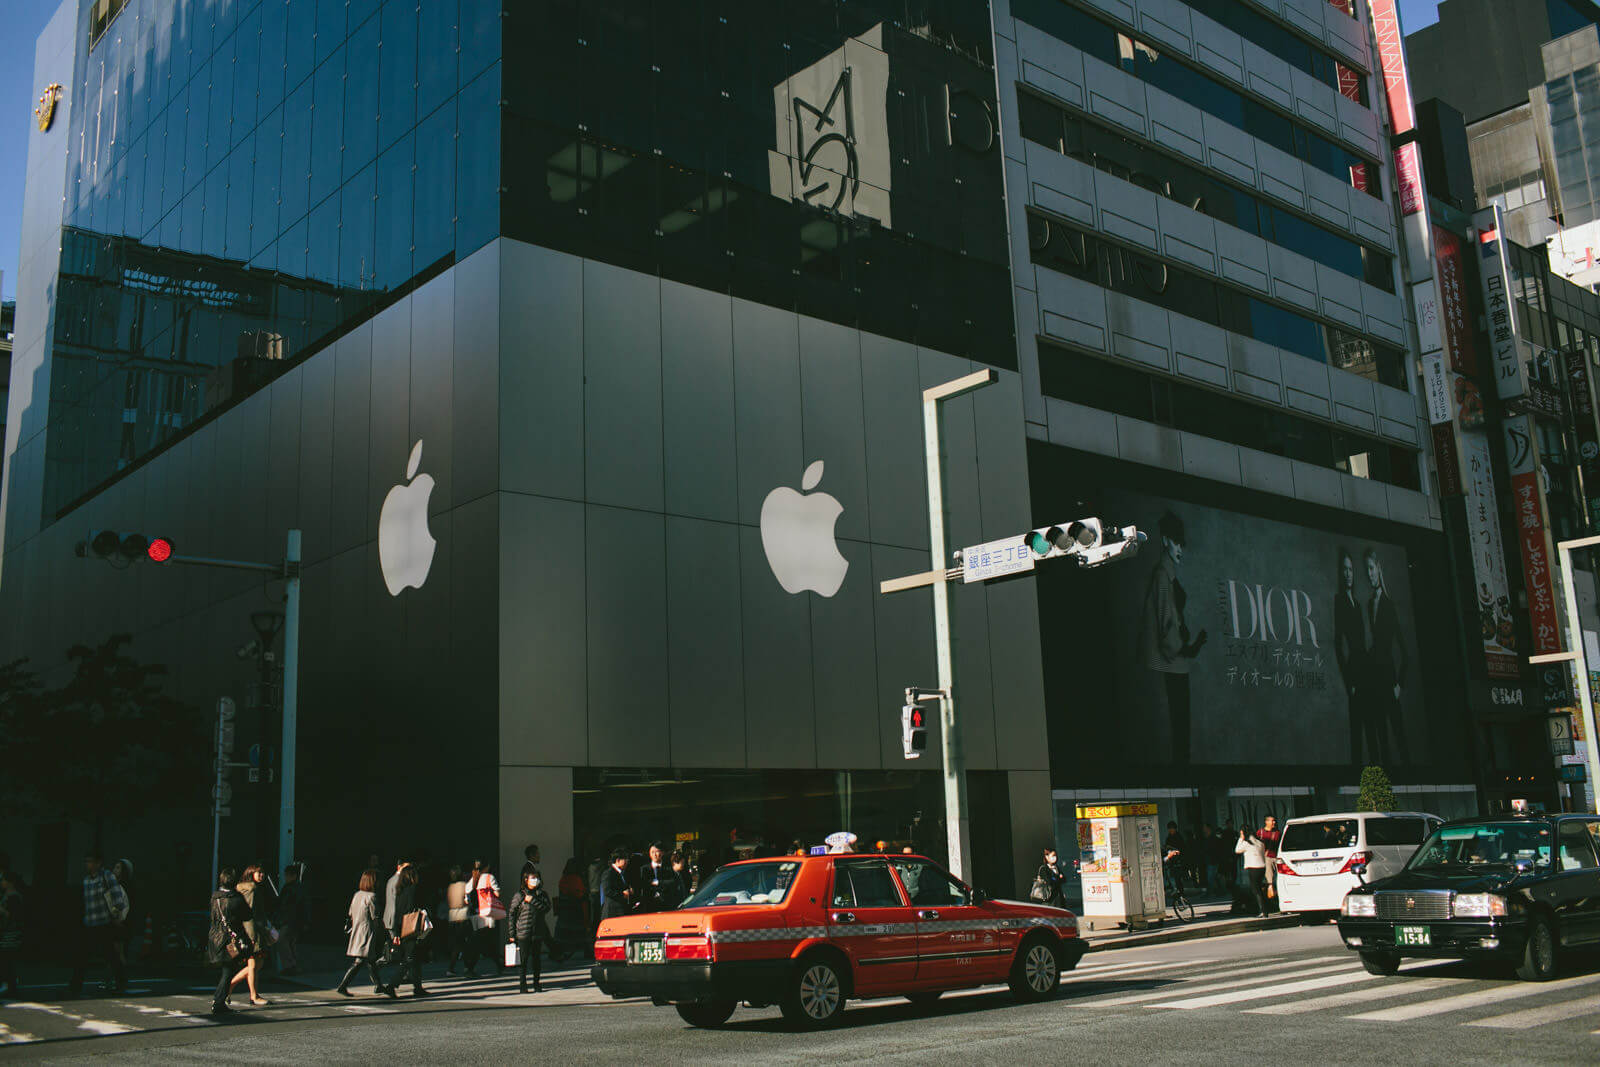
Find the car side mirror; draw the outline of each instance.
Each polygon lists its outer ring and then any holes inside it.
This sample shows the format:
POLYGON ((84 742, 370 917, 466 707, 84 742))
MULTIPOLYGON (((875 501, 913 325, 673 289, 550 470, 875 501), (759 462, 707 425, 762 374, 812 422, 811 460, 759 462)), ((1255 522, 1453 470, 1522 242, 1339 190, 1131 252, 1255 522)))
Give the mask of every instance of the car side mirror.
POLYGON ((1366 885, 1365 875, 1368 868, 1366 863, 1359 862, 1351 866, 1351 871, 1356 875, 1361 884, 1366 885))
POLYGON ((1532 872, 1534 868, 1533 861, 1526 859, 1519 859, 1514 862, 1514 868, 1518 875, 1526 874, 1532 872))
POLYGON ((982 889, 975 888, 972 892, 972 902, 974 906, 982 906, 987 903, 991 899, 988 893, 982 889))

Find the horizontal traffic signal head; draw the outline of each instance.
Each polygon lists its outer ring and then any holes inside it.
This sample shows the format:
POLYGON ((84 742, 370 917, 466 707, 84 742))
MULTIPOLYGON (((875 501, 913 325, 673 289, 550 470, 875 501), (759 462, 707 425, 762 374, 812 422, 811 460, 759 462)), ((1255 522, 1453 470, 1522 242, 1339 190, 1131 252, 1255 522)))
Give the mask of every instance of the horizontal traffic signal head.
POLYGON ((1082 566, 1096 566, 1121 558, 1130 558, 1147 538, 1134 527, 1122 527, 1098 518, 1087 517, 1078 520, 1033 530, 1024 535, 1025 545, 1034 557, 1039 560, 1067 556, 1071 557, 1082 566))
POLYGON ((91 530, 87 539, 76 546, 76 554, 80 557, 92 557, 113 562, 130 563, 143 559, 158 563, 167 563, 175 552, 172 540, 164 537, 151 537, 141 533, 106 530, 91 530))

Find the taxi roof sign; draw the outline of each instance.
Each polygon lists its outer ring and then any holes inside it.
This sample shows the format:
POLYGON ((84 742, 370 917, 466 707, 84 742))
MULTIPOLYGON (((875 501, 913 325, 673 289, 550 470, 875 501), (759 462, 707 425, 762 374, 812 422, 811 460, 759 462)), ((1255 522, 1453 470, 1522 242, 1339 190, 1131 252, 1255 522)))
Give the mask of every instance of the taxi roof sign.
POLYGON ((826 855, 829 851, 828 846, 824 845, 819 845, 810 847, 809 854, 813 856, 822 855, 826 855))

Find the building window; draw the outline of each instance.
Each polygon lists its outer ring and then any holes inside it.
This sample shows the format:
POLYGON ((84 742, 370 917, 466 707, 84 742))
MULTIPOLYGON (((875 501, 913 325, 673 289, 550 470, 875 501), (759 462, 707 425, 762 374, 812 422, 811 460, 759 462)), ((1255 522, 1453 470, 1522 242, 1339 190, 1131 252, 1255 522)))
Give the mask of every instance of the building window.
POLYGON ((126 5, 129 0, 96 0, 91 14, 89 48, 92 50, 103 36, 106 30, 126 5))

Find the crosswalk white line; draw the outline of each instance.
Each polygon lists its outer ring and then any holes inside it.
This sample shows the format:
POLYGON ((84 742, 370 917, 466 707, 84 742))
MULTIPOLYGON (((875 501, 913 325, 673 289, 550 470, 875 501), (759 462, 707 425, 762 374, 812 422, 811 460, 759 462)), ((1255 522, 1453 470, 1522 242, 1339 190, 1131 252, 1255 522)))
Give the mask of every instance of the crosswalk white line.
POLYGON ((39 1040, 36 1036, 25 1032, 13 1030, 4 1023, 0 1023, 0 1045, 33 1043, 39 1040))
POLYGON ((1600 975, 1587 975, 1557 981, 1516 985, 1501 984, 1471 992, 1349 1016, 1347 1018, 1381 1022, 1404 1021, 1494 1004, 1511 999, 1516 999, 1573 988, 1600 982, 1600 975))
POLYGON ((1583 998, 1507 1013, 1473 1021, 1466 1024, 1470 1026, 1517 1030, 1528 1029, 1548 1023, 1600 1012, 1600 994, 1583 998))
POLYGON ((1376 976, 1362 972, 1342 972, 1281 984, 1276 983, 1262 987, 1248 988, 1151 1004, 1150 1007, 1189 1010, 1220 1006, 1255 999, 1264 999, 1327 988, 1334 986, 1354 984, 1372 980, 1376 976))
POLYGON ((1323 963, 1316 966, 1296 970, 1287 968, 1301 967, 1303 962, 1263 968, 1251 968, 1249 973, 1224 981, 1206 982, 1181 990, 1170 986, 1157 991, 1109 997, 1092 997, 1066 1002, 1070 1006, 1098 1008, 1150 1002, 1171 998, 1182 993, 1196 995, 1267 983, 1325 975, 1331 972, 1348 972, 1354 969, 1349 963, 1323 963))
MULTIPOLYGON (((1098 981, 1136 983, 1141 981, 1196 982, 1240 977, 1249 972, 1265 972, 1283 968, 1306 966, 1307 960, 1278 963, 1274 966, 1263 966, 1260 962, 1240 963, 1215 962, 1208 966, 1195 968, 1196 961, 1185 961, 1152 966, 1147 968, 1100 977, 1085 976, 1078 979, 1080 986, 1093 984, 1098 981), (1181 971, 1181 973, 1155 973, 1159 971, 1181 971)), ((1073 976, 1063 976, 1063 983, 1073 980, 1073 976)), ((1107 994, 1085 994, 1089 996, 1109 995, 1109 990, 1107 994)))
POLYGON ((1348 993, 1336 994, 1282 1004, 1246 1009, 1248 1013, 1276 1015, 1300 1014, 1308 1012, 1344 1007, 1373 1000, 1395 999, 1410 994, 1436 989, 1442 986, 1457 984, 1458 980, 1426 978, 1402 982, 1392 981, 1377 987, 1361 988, 1348 993))
POLYGON ((1194 961, 1179 961, 1164 963, 1149 963, 1113 968, 1103 968, 1087 971, 1077 969, 1063 974, 1061 978, 1062 982, 1092 982, 1124 979, 1135 980, 1144 975, 1153 972, 1183 968, 1192 966, 1194 961))

